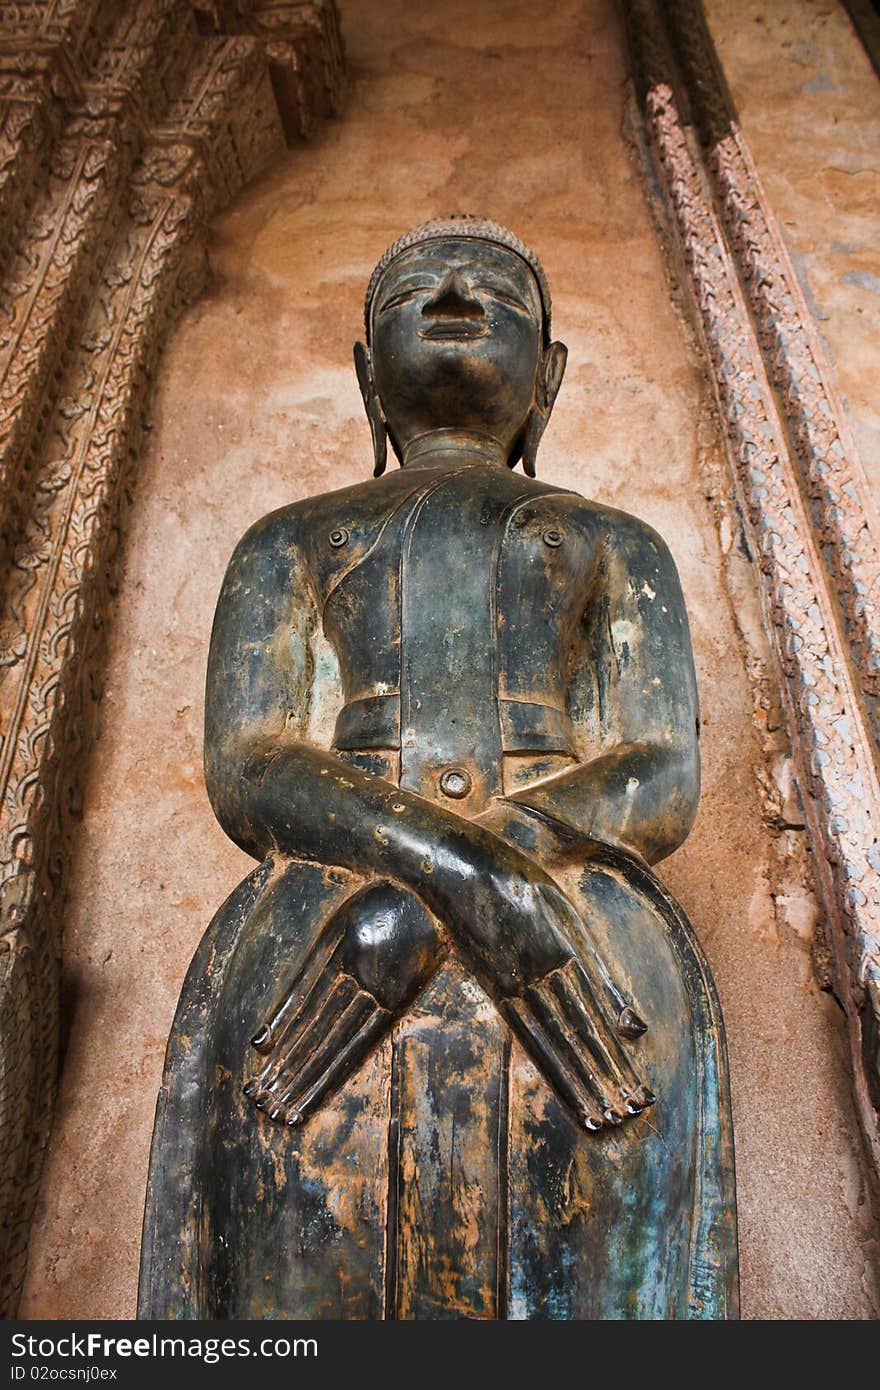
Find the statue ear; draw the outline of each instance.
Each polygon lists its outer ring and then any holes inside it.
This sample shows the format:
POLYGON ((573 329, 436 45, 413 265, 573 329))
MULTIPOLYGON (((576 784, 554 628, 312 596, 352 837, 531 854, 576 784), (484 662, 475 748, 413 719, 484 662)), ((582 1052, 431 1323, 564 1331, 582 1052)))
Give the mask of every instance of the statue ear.
POLYGON ((567 348, 560 342, 553 342, 544 352, 538 371, 535 403, 530 413, 523 437, 522 450, 523 470, 529 476, 534 478, 537 449, 550 417, 564 374, 567 358, 567 348))
POLYGON ((364 343, 357 341, 354 346, 354 360, 357 377, 371 431, 374 456, 374 477, 380 476, 385 470, 387 458, 387 425, 374 384, 369 350, 364 343))

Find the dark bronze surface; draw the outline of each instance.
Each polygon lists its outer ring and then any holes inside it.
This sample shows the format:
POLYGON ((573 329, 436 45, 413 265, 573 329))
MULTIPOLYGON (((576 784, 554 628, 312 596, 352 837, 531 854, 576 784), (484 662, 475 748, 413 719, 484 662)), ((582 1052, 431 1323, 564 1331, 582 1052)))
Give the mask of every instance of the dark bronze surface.
POLYGON ((220 910, 191 966, 171 1035, 154 1139, 143 1248, 140 1314, 150 1317, 731 1317, 738 1307, 733 1162, 723 1029, 711 978, 686 918, 648 868, 686 838, 700 794, 697 699, 686 616, 674 563, 660 537, 640 521, 534 479, 535 455, 564 372, 565 348, 549 340, 549 293, 533 255, 502 230, 465 222, 408 235, 370 283, 367 342, 354 350, 380 475, 389 441, 403 468, 371 482, 294 504, 257 522, 234 552, 218 605, 209 660, 205 755, 208 791, 223 829, 261 864, 220 910))

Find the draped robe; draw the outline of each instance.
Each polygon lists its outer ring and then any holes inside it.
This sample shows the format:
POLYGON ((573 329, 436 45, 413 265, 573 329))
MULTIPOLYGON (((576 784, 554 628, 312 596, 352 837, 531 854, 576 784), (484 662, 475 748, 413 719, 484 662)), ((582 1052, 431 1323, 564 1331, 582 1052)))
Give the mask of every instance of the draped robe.
POLYGON ((628 820, 656 816, 652 858, 670 852, 682 817, 674 774, 646 813, 638 775, 609 791, 613 811, 597 829, 587 770, 609 752, 630 775, 643 745, 696 719, 687 623, 674 566, 660 538, 637 520, 489 464, 413 470, 285 508, 251 529, 229 566, 212 640, 206 756, 234 763, 234 723, 275 728, 279 739, 315 739, 335 714, 332 749, 339 757, 472 818, 505 797, 589 839, 589 852, 547 858, 539 835, 533 850, 581 912, 584 952, 594 947, 649 1027, 631 1052, 658 1103, 620 1127, 586 1134, 512 1037, 491 1000, 453 950, 416 1003, 353 1076, 299 1129, 276 1125, 241 1093, 255 1066, 249 1039, 276 1004, 331 912, 367 880, 353 868, 274 853, 249 875, 217 913, 190 966, 170 1038, 153 1139, 142 1256, 139 1316, 166 1318, 716 1318, 737 1316, 737 1267, 732 1139, 723 1027, 712 975, 683 911, 627 840, 628 820))

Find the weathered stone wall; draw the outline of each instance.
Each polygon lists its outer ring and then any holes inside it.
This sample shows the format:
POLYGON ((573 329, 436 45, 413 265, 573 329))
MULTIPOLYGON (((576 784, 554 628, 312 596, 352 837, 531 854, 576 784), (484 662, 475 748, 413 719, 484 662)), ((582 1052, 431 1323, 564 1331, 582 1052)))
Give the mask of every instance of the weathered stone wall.
POLYGON ((478 210, 509 224, 540 252, 553 282, 556 329, 570 349, 568 375, 538 463, 544 477, 645 517, 669 540, 682 574, 696 648, 703 709, 704 795, 694 834, 661 871, 693 919, 716 973, 729 1030, 738 1156, 744 1313, 753 1317, 869 1317, 877 1313, 876 1258, 840 1008, 816 981, 817 902, 777 676, 762 624, 759 575, 737 510, 708 368, 664 253, 645 183, 646 158, 627 84, 629 62, 620 14, 610 0, 565 0, 540 15, 521 0, 488 3, 347 0, 342 9, 352 89, 344 117, 278 163, 213 224, 211 291, 182 319, 163 361, 152 436, 143 452, 124 580, 114 616, 100 740, 89 768, 66 921, 64 975, 69 1032, 59 1100, 22 1310, 27 1317, 131 1315, 148 1147, 164 1046, 186 965, 211 914, 249 866, 212 820, 201 777, 202 688, 212 610, 228 555, 245 526, 272 506, 367 476, 370 441, 349 360, 367 275, 382 249, 400 230, 437 211, 478 210))

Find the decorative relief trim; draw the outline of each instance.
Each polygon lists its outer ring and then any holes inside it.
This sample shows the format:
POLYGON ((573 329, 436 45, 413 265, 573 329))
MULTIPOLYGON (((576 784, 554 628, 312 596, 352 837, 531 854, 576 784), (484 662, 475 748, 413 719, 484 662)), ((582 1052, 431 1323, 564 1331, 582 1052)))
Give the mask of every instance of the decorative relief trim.
POLYGON ((829 569, 832 592, 839 597, 844 625, 871 717, 873 738, 878 741, 876 697, 880 692, 880 532, 874 501, 847 419, 834 386, 831 370, 784 242, 738 122, 698 0, 664 0, 671 31, 724 228, 754 320, 768 376, 779 393, 804 496, 809 502, 813 526, 829 569))
MULTIPOLYGON (((636 78, 649 140, 676 236, 727 439, 732 475, 759 568, 761 597, 797 757, 818 879, 833 936, 837 990, 848 1017, 858 1111, 873 1160, 880 1167, 880 1079, 877 1050, 880 971, 880 790, 875 761, 876 751, 859 684, 868 682, 866 633, 876 592, 871 525, 858 500, 857 471, 843 444, 849 436, 816 364, 806 329, 797 352, 781 352, 802 330, 796 326, 797 295, 787 293, 783 314, 763 276, 766 270, 780 295, 785 267, 766 265, 767 244, 749 263, 743 281, 753 284, 754 305, 776 315, 755 334, 730 244, 712 203, 710 174, 693 153, 700 142, 689 142, 677 92, 679 77, 663 13, 695 8, 656 0, 627 0, 626 9, 636 78), (823 561, 829 548, 836 554, 831 563, 856 572, 848 591, 823 561), (838 586, 854 598, 847 623, 835 595, 838 586), (787 380, 781 415, 770 383, 787 380), (856 645, 860 682, 850 675, 851 639, 856 645), (865 585, 867 603, 856 613, 857 585, 865 585), (836 489, 845 490, 846 507, 836 508, 836 489), (814 451, 813 473, 805 467, 805 450, 814 451)), ((746 197, 753 232, 766 207, 756 187, 746 197)), ((726 111, 721 85, 712 106, 703 92, 703 112, 726 111)), ((741 256, 752 241, 728 231, 741 256)), ((738 172, 752 168, 744 156, 738 172)), ((711 76, 701 67, 702 83, 711 76)))
MULTIPOLYGON (((257 31, 261 5, 236 3, 233 32, 213 23, 204 34, 188 0, 33 0, 0 10, 0 205, 11 209, 8 270, 0 286, 0 719, 0 1270, 0 1311, 14 1313, 25 1266, 28 1234, 51 1117, 57 1068, 60 929, 70 814, 75 812, 102 663, 102 643, 123 515, 135 477, 152 374, 175 310, 202 287, 204 260, 198 237, 208 218, 283 147, 284 134, 270 76, 271 58, 257 31)), ((270 6, 290 63, 301 62, 300 34, 306 33, 312 85, 300 81, 300 131, 337 104, 342 84, 341 49, 333 0, 270 6)))

